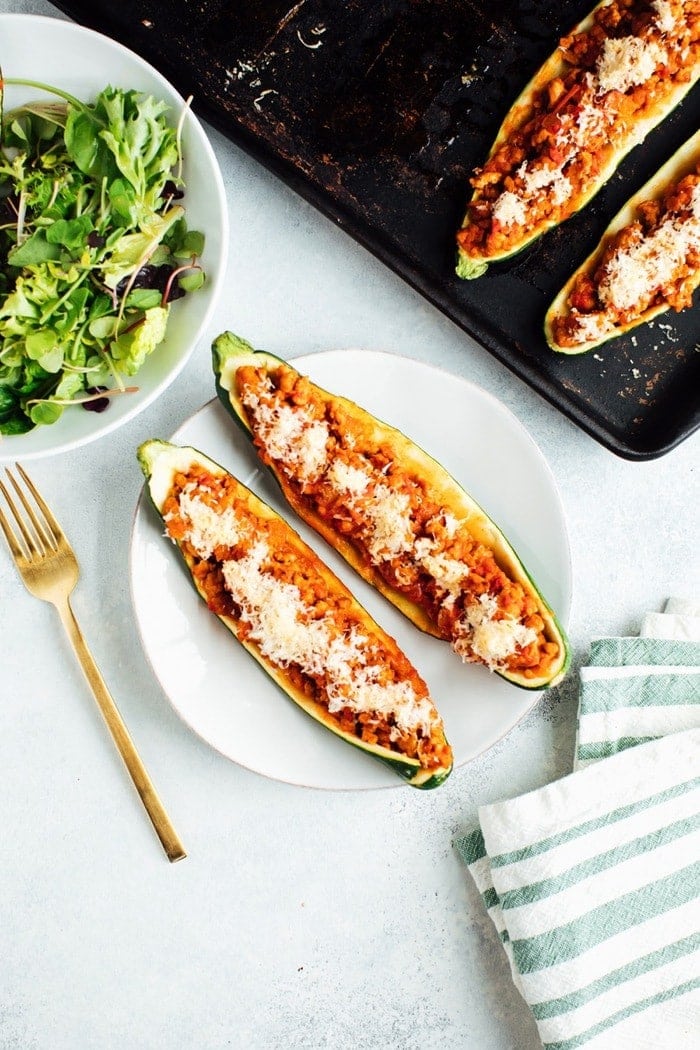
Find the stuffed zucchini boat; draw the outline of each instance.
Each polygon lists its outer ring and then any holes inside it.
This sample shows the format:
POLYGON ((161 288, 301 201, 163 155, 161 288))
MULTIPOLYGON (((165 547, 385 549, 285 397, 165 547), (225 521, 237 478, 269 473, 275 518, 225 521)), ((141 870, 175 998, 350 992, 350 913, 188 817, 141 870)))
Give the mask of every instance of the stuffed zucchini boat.
POLYGON ((429 695, 428 687, 392 638, 382 630, 334 574, 275 511, 219 465, 195 449, 150 439, 140 446, 137 453, 152 502, 162 519, 167 535, 178 547, 197 591, 209 607, 290 699, 334 734, 385 763, 410 784, 420 788, 435 788, 450 774, 453 759, 441 719, 429 695))
POLYGON ((700 17, 697 0, 603 0, 567 35, 526 86, 505 117, 485 163, 471 178, 472 195, 457 237, 457 275, 469 280, 483 274, 490 263, 508 258, 583 208, 609 179, 627 153, 678 105, 700 76, 700 17))
POLYGON ((258 351, 228 331, 213 341, 213 362, 219 396, 256 448, 263 462, 270 468, 290 506, 358 572, 422 630, 449 642, 463 661, 483 664, 520 687, 543 688, 559 683, 569 665, 569 648, 562 628, 501 531, 447 471, 406 436, 347 399, 324 391, 277 356, 258 351))
POLYGON ((578 268, 555 298, 545 316, 545 336, 552 350, 568 354, 583 353, 671 309, 679 311, 691 305, 694 292, 700 283, 700 132, 696 132, 626 204, 610 223, 598 246, 578 268))

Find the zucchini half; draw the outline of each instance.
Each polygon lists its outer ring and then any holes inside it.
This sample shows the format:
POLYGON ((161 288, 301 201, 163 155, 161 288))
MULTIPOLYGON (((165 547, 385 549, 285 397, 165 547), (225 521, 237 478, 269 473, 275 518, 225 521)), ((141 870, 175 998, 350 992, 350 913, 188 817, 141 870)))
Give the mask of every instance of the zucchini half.
MULTIPOLYGON (((425 762, 396 748, 369 742, 341 727, 339 715, 329 711, 328 706, 314 698, 322 689, 314 690, 310 680, 296 667, 296 675, 261 651, 262 645, 246 635, 238 608, 232 601, 230 613, 213 612, 283 692, 303 710, 335 735, 384 763, 409 784, 422 789, 438 787, 452 770, 452 752, 445 738, 442 721, 429 696, 427 687, 395 642, 371 617, 334 573, 326 566, 284 519, 218 464, 194 448, 176 445, 153 438, 141 444, 136 453, 145 478, 150 499, 167 528, 164 508, 171 493, 176 475, 200 468, 216 478, 226 477, 235 497, 258 526, 257 536, 270 528, 277 545, 273 548, 279 558, 283 552, 294 557, 295 573, 298 565, 312 583, 317 582, 332 599, 338 599, 348 618, 372 644, 395 669, 396 681, 417 685, 407 700, 407 708, 415 704, 418 695, 429 715, 430 742, 442 757, 440 764, 425 762)), ((197 556, 190 544, 175 540, 198 595, 211 607, 198 567, 217 568, 216 553, 206 559, 197 556)))
MULTIPOLYGON (((611 221, 596 248, 575 271, 554 299, 546 313, 544 325, 545 337, 551 349, 564 354, 581 354, 625 333, 631 329, 649 321, 672 307, 661 287, 651 304, 624 322, 606 322, 605 306, 601 303, 599 310, 588 313, 577 310, 569 300, 580 278, 595 275, 604 254, 611 241, 639 220, 640 206, 650 202, 660 202, 686 176, 694 174, 700 178, 700 130, 685 142, 644 186, 631 197, 611 221), (597 331, 586 339, 583 331, 581 339, 572 346, 563 344, 557 337, 555 329, 557 322, 574 318, 589 319, 597 323, 597 331)), ((684 290, 689 294, 700 285, 700 268, 696 268, 688 281, 684 282, 684 290)), ((699 222, 690 215, 688 221, 699 222)))
MULTIPOLYGON (((472 225, 472 211, 483 198, 477 188, 473 192, 460 229, 457 234, 457 275, 464 279, 474 279, 484 274, 491 263, 505 260, 520 252, 549 230, 557 226, 583 209, 611 177, 626 155, 679 104, 700 77, 700 61, 696 58, 686 81, 680 79, 666 95, 658 100, 652 112, 629 127, 625 135, 610 139, 604 152, 604 162, 599 171, 578 194, 573 194, 551 213, 521 225, 517 239, 507 249, 490 251, 466 251, 460 242, 460 234, 472 225)), ((529 81, 510 108, 503 121, 486 159, 486 163, 522 128, 532 119, 536 103, 540 107, 550 85, 558 79, 566 76, 574 67, 566 59, 559 45, 529 81)), ((573 28, 568 36, 585 34, 595 25, 597 12, 610 4, 611 0, 602 0, 573 28)), ((511 174, 515 175, 519 162, 513 165, 511 174)), ((551 188, 545 190, 552 199, 551 188)))
MULTIPOLYGON (((325 402, 332 402, 370 433, 374 448, 389 448, 393 462, 406 475, 416 479, 429 499, 445 514, 467 524, 470 537, 488 548, 500 569, 532 599, 544 623, 543 633, 547 643, 556 646, 556 653, 544 673, 536 674, 496 667, 494 672, 517 686, 528 689, 544 689, 559 683, 567 672, 570 662, 570 647, 561 625, 502 532, 465 490, 439 463, 401 432, 378 419, 350 400, 334 395, 311 383, 310 388, 325 402)), ((310 503, 302 498, 281 470, 261 456, 271 471, 285 498, 296 514, 319 534, 364 578, 421 630, 443 640, 454 641, 440 626, 430 610, 385 578, 349 537, 342 534, 320 515, 310 503)), ((275 374, 281 366, 300 378, 294 367, 273 354, 254 350, 248 343, 229 332, 223 332, 213 343, 213 365, 219 398, 249 439, 253 440, 253 431, 237 385, 237 369, 248 365, 275 374)))

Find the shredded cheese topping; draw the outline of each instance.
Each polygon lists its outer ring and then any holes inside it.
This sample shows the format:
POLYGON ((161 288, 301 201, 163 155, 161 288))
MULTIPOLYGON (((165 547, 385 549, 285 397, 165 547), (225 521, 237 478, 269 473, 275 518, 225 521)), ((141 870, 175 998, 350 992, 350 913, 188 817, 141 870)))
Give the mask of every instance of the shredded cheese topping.
POLYGON ((246 539, 251 543, 241 557, 223 559, 221 569, 227 591, 240 611, 240 618, 262 655, 281 668, 296 667, 304 674, 323 681, 329 713, 345 710, 393 720, 392 738, 397 739, 401 732, 420 732, 428 738, 437 716, 429 696, 419 696, 409 681, 393 681, 388 678, 381 647, 356 627, 340 635, 331 609, 320 616, 317 610, 306 605, 297 586, 279 579, 275 574, 271 551, 264 539, 254 539, 249 522, 240 519, 230 506, 221 512, 198 498, 192 485, 179 495, 179 515, 187 525, 186 538, 201 558, 208 559, 216 547, 231 547, 246 539))
POLYGON ((673 281, 678 273, 685 268, 690 254, 700 252, 700 183, 696 183, 693 192, 688 217, 671 214, 647 237, 640 228, 634 243, 615 253, 605 267, 605 271, 599 287, 599 296, 603 304, 619 311, 637 310, 640 303, 646 304, 656 291, 673 281))
MULTIPOLYGON (((605 33, 615 33, 609 26, 619 24, 622 35, 606 35, 598 45, 594 32, 589 35, 594 47, 592 66, 580 56, 569 59, 574 75, 568 76, 565 50, 563 71, 540 89, 543 101, 543 118, 523 117, 523 125, 512 132, 514 147, 509 155, 509 143, 501 143, 482 169, 476 169, 472 182, 476 190, 469 207, 472 218, 458 234, 458 244, 468 254, 498 254, 518 244, 523 234, 566 217, 607 169, 618 150, 626 151, 641 142, 656 123, 665 98, 686 83, 692 83, 698 77, 697 28, 693 26, 693 4, 657 0, 635 18, 626 6, 611 1, 612 15, 602 21, 605 33)), ((573 36, 576 40, 588 38, 587 30, 573 36)))
POLYGON ((346 492, 355 496, 359 496, 365 493, 370 482, 370 476, 363 471, 338 460, 334 460, 328 469, 326 477, 339 492, 346 492))
POLYGON ((672 5, 668 0, 654 0, 652 7, 656 14, 655 24, 662 33, 671 34, 675 30, 677 23, 673 10, 672 5))
POLYGON ((555 205, 564 203, 572 193, 572 186, 569 180, 558 167, 530 166, 524 161, 517 170, 516 174, 519 184, 517 190, 508 190, 499 195, 493 206, 493 218, 504 226, 513 225, 522 225, 526 219, 526 199, 546 189, 555 205))
POLYGON ((190 523, 190 541, 200 557, 206 560, 213 554, 215 547, 223 543, 232 544, 240 540, 240 528, 238 520, 232 508, 227 507, 222 514, 195 496, 195 485, 189 484, 180 495, 179 502, 180 512, 190 523))
MULTIPOLYGON (((361 466, 345 462, 328 450, 323 464, 316 455, 311 463, 304 435, 312 427, 323 426, 304 407, 290 408, 268 385, 263 396, 243 387, 242 400, 250 414, 251 426, 264 451, 287 477, 302 483, 313 473, 315 481, 340 497, 354 519, 355 535, 360 537, 373 566, 377 568, 390 564, 397 580, 404 586, 410 586, 417 573, 431 578, 438 601, 444 610, 452 610, 470 575, 470 565, 447 554, 443 542, 434 536, 418 533, 408 492, 392 485, 385 466, 380 469, 368 457, 354 456, 361 466), (290 420, 290 412, 298 418, 293 426, 290 420)), ((493 670, 503 669, 511 656, 538 639, 537 632, 501 611, 495 597, 486 594, 478 605, 468 604, 456 626, 453 647, 465 659, 478 659, 493 670)), ((438 523, 448 540, 453 539, 463 525, 454 515, 442 514, 438 523)))
POLYGON ((696 268, 695 261, 700 254, 700 181, 695 181, 687 206, 672 208, 662 215, 654 228, 645 230, 635 219, 615 236, 619 242, 607 250, 602 262, 596 263, 596 309, 579 309, 575 303, 568 307, 569 313, 565 320, 567 345, 577 346, 612 335, 622 326, 641 317, 644 312, 654 306, 673 303, 677 291, 696 268))
POLYGON ((494 596, 486 594, 481 596, 477 602, 468 606, 459 624, 460 637, 454 646, 458 653, 471 651, 488 665, 498 666, 520 648, 524 648, 538 639, 535 631, 510 618, 494 619, 499 609, 494 596))
POLYGON ((493 220, 505 226, 522 225, 525 221, 527 210, 525 202, 517 192, 510 190, 506 190, 498 196, 493 205, 492 212, 493 220))
POLYGON ((621 38, 610 38, 606 39, 596 65, 597 85, 598 94, 613 91, 626 92, 631 88, 645 83, 654 73, 657 67, 666 61, 667 51, 654 41, 646 41, 633 35, 621 38))
POLYGON ((275 458, 295 463, 302 473, 305 480, 312 481, 317 477, 326 461, 326 448, 329 432, 326 424, 316 421, 301 407, 281 406, 273 413, 263 402, 254 397, 255 406, 251 403, 246 407, 255 408, 258 425, 271 455, 275 458))

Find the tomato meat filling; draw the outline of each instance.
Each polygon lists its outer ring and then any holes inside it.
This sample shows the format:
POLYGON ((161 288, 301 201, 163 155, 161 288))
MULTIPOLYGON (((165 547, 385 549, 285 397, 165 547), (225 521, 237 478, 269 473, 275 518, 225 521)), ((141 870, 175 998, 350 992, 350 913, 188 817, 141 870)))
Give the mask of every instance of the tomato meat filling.
POLYGON ((320 389, 283 363, 274 369, 243 365, 236 370, 236 385, 261 459, 280 473, 297 502, 352 546, 363 561, 391 587, 426 612, 438 636, 448 641, 464 661, 484 664, 493 670, 518 672, 525 678, 540 678, 560 655, 560 645, 550 638, 536 598, 500 564, 494 551, 474 534, 467 519, 461 519, 435 498, 426 479, 397 457, 388 440, 378 442, 371 416, 320 389))
POLYGON ((575 348, 596 339, 604 339, 639 322, 651 311, 669 308, 679 311, 691 305, 700 272, 700 160, 694 170, 680 178, 656 198, 643 201, 636 207, 632 220, 605 239, 593 262, 576 275, 568 295, 550 321, 553 340, 557 347, 575 348))
POLYGON ((215 474, 195 462, 184 471, 176 472, 161 510, 169 537, 179 545, 198 589, 213 612, 233 622, 238 639, 254 649, 298 691, 321 708, 338 729, 364 743, 416 760, 425 771, 450 768, 453 756, 426 685, 397 644, 376 625, 345 588, 280 517, 258 514, 250 503, 250 494, 230 474, 215 474))
POLYGON ((510 112, 489 158, 471 179, 473 192, 457 242, 461 252, 476 259, 504 257, 532 239, 532 234, 560 223, 584 205, 614 168, 616 160, 640 140, 673 103, 681 85, 688 85, 700 75, 700 0, 613 0, 593 11, 590 23, 560 40, 556 75, 536 77, 533 90, 510 112))

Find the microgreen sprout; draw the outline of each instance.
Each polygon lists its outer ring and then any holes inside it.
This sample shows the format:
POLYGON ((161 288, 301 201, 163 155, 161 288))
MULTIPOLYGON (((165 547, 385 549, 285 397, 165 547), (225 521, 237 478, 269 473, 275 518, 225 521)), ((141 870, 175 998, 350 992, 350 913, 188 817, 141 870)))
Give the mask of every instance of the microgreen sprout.
POLYGON ((137 391, 128 381, 163 341, 173 300, 198 289, 205 279, 201 264, 204 236, 187 228, 183 203, 182 132, 189 99, 174 126, 169 122, 167 104, 136 91, 107 87, 89 104, 57 87, 30 80, 0 77, 0 433, 15 434, 57 421, 66 406, 103 407, 113 395, 137 391), (9 111, 3 109, 4 87, 11 84, 42 92, 48 99, 34 99, 9 111))
POLYGON ((69 398, 31 399, 26 404, 31 405, 47 402, 64 406, 88 403, 103 398, 111 397, 126 393, 133 393, 138 392, 138 387, 134 386, 124 387, 109 389, 101 389, 96 393, 89 393, 81 397, 69 398))

